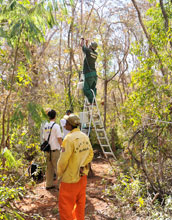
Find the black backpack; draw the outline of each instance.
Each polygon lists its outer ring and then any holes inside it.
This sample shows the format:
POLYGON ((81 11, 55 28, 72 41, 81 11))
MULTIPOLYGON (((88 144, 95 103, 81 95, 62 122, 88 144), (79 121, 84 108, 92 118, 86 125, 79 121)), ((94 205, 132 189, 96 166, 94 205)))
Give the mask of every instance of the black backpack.
POLYGON ((43 173, 41 168, 38 164, 34 163, 32 163, 28 169, 29 176, 31 176, 32 177, 34 181, 42 181, 43 179, 43 173))

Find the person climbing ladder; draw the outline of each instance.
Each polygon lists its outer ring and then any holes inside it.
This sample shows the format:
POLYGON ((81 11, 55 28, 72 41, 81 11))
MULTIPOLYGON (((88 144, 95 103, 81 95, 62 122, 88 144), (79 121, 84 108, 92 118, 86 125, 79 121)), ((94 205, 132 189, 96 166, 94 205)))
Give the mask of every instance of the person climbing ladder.
POLYGON ((97 47, 98 46, 96 42, 91 42, 90 46, 88 48, 88 40, 84 40, 84 38, 81 38, 81 42, 80 44, 82 48, 83 52, 85 55, 83 68, 84 80, 84 85, 83 90, 84 94, 88 99, 89 103, 92 104, 93 100, 93 94, 91 90, 93 90, 96 97, 97 88, 96 90, 97 78, 97 74, 95 65, 96 61, 98 55, 96 51, 97 47))

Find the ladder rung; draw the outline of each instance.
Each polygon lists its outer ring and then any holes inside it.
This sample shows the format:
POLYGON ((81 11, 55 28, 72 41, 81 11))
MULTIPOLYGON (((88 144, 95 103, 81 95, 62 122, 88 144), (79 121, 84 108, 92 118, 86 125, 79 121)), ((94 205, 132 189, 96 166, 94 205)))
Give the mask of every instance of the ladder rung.
POLYGON ((99 124, 100 123, 101 125, 101 121, 100 120, 98 121, 94 121, 95 124, 99 124))
POLYGON ((81 132, 88 132, 89 129, 82 129, 81 132))
POLYGON ((104 128, 98 128, 100 129, 95 129, 98 131, 104 131, 104 128))
POLYGON ((104 154, 110 155, 114 155, 113 154, 112 152, 104 152, 104 154))
POLYGON ((98 105, 96 101, 96 98, 93 90, 91 90, 93 94, 93 101, 95 101, 97 105, 93 105, 89 104, 87 97, 85 97, 84 108, 83 112, 87 112, 88 113, 88 117, 87 124, 86 122, 81 130, 89 136, 90 132, 94 129, 96 132, 97 139, 99 143, 106 158, 109 156, 107 155, 113 156, 115 159, 115 156, 111 148, 103 123, 99 109, 98 105))
POLYGON ((104 127, 103 128, 101 123, 95 123, 94 123, 96 127, 97 125, 97 129, 103 129, 104 127), (98 126, 99 126, 99 127, 98 128, 98 126))
POLYGON ((109 145, 100 145, 103 147, 109 147, 110 149, 109 145))
POLYGON ((87 130, 87 129, 91 128, 89 129, 93 129, 93 127, 83 127, 85 128, 81 128, 87 130))
POLYGON ((102 124, 100 120, 98 121, 94 121, 95 125, 96 124, 102 125, 101 129, 102 128, 104 128, 102 124))
POLYGON ((95 128, 95 130, 99 130, 98 129, 102 131, 104 130, 104 127, 98 127, 100 128, 95 128))

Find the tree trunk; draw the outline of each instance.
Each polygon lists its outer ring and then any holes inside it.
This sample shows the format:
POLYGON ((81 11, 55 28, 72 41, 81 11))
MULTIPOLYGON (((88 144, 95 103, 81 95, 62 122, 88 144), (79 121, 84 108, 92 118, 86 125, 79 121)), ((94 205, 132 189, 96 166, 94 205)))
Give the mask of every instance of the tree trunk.
POLYGON ((115 144, 115 131, 113 127, 111 130, 111 143, 112 151, 115 152, 116 151, 115 144))
POLYGON ((72 11, 72 19, 69 30, 68 37, 68 47, 70 50, 69 67, 70 73, 68 79, 68 96, 70 107, 70 108, 73 112, 73 105, 71 93, 71 79, 73 74, 72 72, 73 70, 72 65, 73 61, 72 63, 73 57, 73 31, 74 15, 75 9, 73 6, 72 11))
POLYGON ((108 82, 106 79, 104 82, 104 127, 106 131, 106 120, 107 106, 107 88, 108 82))
POLYGON ((20 39, 20 36, 19 36, 17 45, 15 50, 14 59, 12 74, 11 76, 10 89, 7 96, 6 97, 4 105, 4 107, 2 115, 2 137, 0 147, 0 151, 2 147, 5 148, 5 122, 6 114, 8 107, 9 103, 9 99, 10 99, 13 87, 14 81, 14 77, 17 63, 18 51, 19 47, 18 47, 20 39))
POLYGON ((58 61, 60 72, 61 70, 61 54, 62 40, 62 23, 61 21, 60 29, 60 33, 59 46, 59 57, 58 61))

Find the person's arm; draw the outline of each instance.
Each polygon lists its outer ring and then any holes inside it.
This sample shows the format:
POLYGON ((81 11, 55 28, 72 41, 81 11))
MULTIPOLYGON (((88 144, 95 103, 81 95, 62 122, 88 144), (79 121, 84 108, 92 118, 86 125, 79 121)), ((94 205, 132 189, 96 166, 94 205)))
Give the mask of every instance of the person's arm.
POLYGON ((84 45, 84 38, 81 38, 80 46, 83 47, 84 45))
POLYGON ((42 138, 44 142, 46 140, 45 136, 46 138, 46 136, 45 132, 46 134, 45 130, 46 122, 42 128, 42 138))
POLYGON ((93 158, 94 155, 93 150, 91 144, 89 145, 91 146, 89 150, 89 154, 85 161, 84 162, 82 166, 84 167, 85 166, 91 162, 93 158))
POLYGON ((57 138, 60 145, 61 147, 62 143, 62 138, 60 137, 58 138, 57 138))
POLYGON ((88 46, 88 40, 86 38, 85 44, 87 48, 88 46))
POLYGON ((57 168, 57 174, 59 179, 63 176, 63 172, 64 173, 66 169, 70 158, 73 151, 73 148, 70 141, 67 140, 69 139, 65 139, 62 144, 62 147, 63 149, 60 155, 60 157, 58 161, 57 168))
POLYGON ((88 174, 90 168, 90 165, 89 165, 92 160, 94 155, 93 150, 90 142, 90 145, 89 154, 84 162, 80 168, 80 174, 81 176, 85 175, 89 175, 88 174))
POLYGON ((56 136, 58 141, 61 147, 62 143, 62 136, 60 126, 56 124, 55 127, 56 125, 56 136))
POLYGON ((88 40, 84 40, 84 38, 81 38, 81 41, 80 46, 81 46, 83 51, 85 54, 89 52, 88 44, 88 40))

